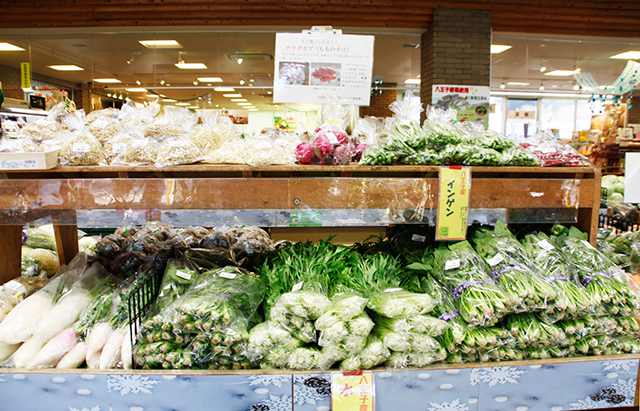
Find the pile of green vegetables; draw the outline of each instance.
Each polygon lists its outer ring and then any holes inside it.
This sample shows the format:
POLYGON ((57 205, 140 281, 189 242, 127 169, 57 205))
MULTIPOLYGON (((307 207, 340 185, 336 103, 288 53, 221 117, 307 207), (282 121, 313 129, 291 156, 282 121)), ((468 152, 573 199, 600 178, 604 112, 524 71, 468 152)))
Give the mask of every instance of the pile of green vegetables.
POLYGON ((613 229, 609 228, 604 228, 598 230, 598 249, 606 255, 613 262, 628 273, 633 274, 640 274, 640 231, 628 231, 617 234, 613 234, 613 229))

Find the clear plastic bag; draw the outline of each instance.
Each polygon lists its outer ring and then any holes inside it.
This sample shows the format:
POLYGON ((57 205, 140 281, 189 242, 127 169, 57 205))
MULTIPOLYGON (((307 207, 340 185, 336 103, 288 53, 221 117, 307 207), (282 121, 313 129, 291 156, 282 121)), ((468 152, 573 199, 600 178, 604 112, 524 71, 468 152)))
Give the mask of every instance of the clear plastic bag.
POLYGON ((112 163, 118 165, 129 165, 133 166, 138 165, 142 165, 155 164, 158 159, 159 143, 153 138, 142 137, 135 135, 127 143, 125 150, 121 157, 116 158, 112 163))
POLYGON ((579 153, 572 147, 566 143, 553 139, 551 136, 541 133, 525 139, 520 142, 523 147, 538 159, 542 167, 561 166, 590 166, 591 164, 588 159, 579 153))
POLYGON ((166 138, 160 145, 157 153, 156 162, 156 166, 161 167, 166 167, 187 164, 193 164, 201 161, 204 159, 204 155, 200 149, 189 139, 185 137, 180 138, 166 138))
POLYGON ((148 125, 144 128, 144 133, 145 137, 150 137, 160 141, 169 138, 184 138, 190 132, 197 122, 198 118, 196 114, 185 108, 173 106, 167 106, 164 110, 164 115, 159 116, 154 118, 152 124, 148 125))
MULTIPOLYGON (((113 139, 121 130, 121 125, 118 119, 114 117, 105 116, 96 119, 89 124, 87 128, 88 131, 95 136, 102 145, 106 144, 109 140, 113 139)), ((86 118, 85 121, 86 124, 86 118)))
POLYGON ((224 142, 237 138, 239 134, 235 126, 228 116, 224 116, 217 110, 200 110, 199 113, 202 123, 194 127, 190 134, 191 141, 206 154, 210 153, 215 150, 221 147, 224 142))
POLYGON ((0 323, 5 318, 12 309, 26 298, 42 288, 48 281, 46 277, 39 276, 27 278, 23 277, 18 277, 5 283, 0 288, 0 323))
POLYGON ((68 129, 61 137, 62 143, 58 159, 59 165, 64 166, 77 166, 82 165, 86 166, 93 165, 106 165, 106 161, 104 155, 101 143, 88 130, 84 129, 84 110, 78 110, 73 113, 67 113, 63 118, 63 123, 68 129))
MULTIPOLYGON (((94 122, 100 119, 118 119, 118 114, 119 116, 120 111, 114 108, 106 108, 99 110, 94 110, 85 116, 84 123, 87 126, 91 125, 94 122)), ((124 104, 123 108, 128 105, 124 104)))
POLYGON ((390 318, 405 318, 425 314, 433 310, 438 302, 432 298, 429 294, 413 293, 400 289, 388 289, 372 297, 367 306, 375 312, 383 316, 390 318))
POLYGON ((39 119, 34 121, 28 122, 26 126, 21 129, 21 136, 26 139, 29 139, 38 144, 44 141, 57 139, 62 135, 63 128, 58 119, 65 111, 65 103, 60 103, 52 108, 49 112, 46 119, 39 119))
POLYGON ((349 143, 349 137, 345 130, 351 110, 350 106, 340 105, 337 99, 333 99, 330 103, 324 105, 324 110, 325 122, 315 131, 314 136, 310 142, 304 142, 299 144, 296 148, 295 152, 297 161, 302 164, 343 165, 347 164, 351 161, 352 155, 349 143))

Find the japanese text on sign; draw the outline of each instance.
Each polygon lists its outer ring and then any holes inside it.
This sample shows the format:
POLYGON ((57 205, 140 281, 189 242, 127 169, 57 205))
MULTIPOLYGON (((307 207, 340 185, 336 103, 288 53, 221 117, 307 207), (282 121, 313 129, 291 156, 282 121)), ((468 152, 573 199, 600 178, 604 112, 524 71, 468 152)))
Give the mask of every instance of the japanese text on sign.
POLYGON ((463 240, 466 236, 469 201, 470 183, 470 176, 471 172, 470 168, 456 167, 440 167, 440 183, 437 220, 436 240, 463 240))
POLYGON ((21 69, 21 88, 26 89, 30 89, 31 87, 31 80, 30 63, 26 62, 22 62, 20 65, 21 69))
POLYGON ((373 373, 368 370, 363 372, 349 373, 332 373, 332 411, 374 411, 374 390, 373 373))

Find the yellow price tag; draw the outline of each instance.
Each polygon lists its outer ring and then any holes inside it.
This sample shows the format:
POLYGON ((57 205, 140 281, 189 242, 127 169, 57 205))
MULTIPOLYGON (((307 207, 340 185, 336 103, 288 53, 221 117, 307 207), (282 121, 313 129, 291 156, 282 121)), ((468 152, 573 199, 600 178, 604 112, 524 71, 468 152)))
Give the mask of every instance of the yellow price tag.
POLYGON ((447 167, 440 167, 439 174, 439 195, 437 215, 437 223, 436 240, 463 240, 466 238, 469 200, 469 196, 471 185, 471 171, 470 167, 451 166, 447 167))
POLYGON ((332 373, 332 411, 374 411, 374 386, 373 373, 370 371, 361 371, 352 373, 332 373))
POLYGON ((21 69, 21 88, 24 89, 30 89, 31 87, 31 80, 30 63, 26 62, 22 62, 20 65, 21 69))

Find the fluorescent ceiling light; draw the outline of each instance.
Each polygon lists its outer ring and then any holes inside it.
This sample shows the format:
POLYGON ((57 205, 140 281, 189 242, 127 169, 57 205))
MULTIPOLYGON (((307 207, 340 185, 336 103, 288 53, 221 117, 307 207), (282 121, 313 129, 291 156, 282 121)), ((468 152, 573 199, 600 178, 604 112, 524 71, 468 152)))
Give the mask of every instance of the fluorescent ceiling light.
POLYGON ((171 99, 164 99, 161 101, 168 103, 173 103, 177 102, 177 100, 171 99))
POLYGON ((74 65, 52 65, 48 67, 54 70, 61 71, 81 71, 85 70, 81 67, 74 65))
POLYGON ((231 98, 241 98, 242 96, 242 94, 238 93, 234 94, 223 94, 224 97, 231 98))
POLYGON ((174 65, 180 69, 207 69, 206 65, 202 63, 177 63, 174 65))
POLYGON ((235 98, 230 100, 233 102, 246 102, 249 100, 245 99, 239 98, 235 98))
POLYGON ((129 92, 134 92, 132 93, 139 92, 147 92, 147 89, 145 88, 126 88, 125 90, 129 92))
POLYGON ((104 78, 102 79, 93 79, 94 82, 106 84, 112 84, 121 83, 121 81, 117 79, 113 78, 104 78))
POLYGON ((223 82, 223 80, 221 78, 217 77, 201 77, 197 79, 202 82, 212 82, 210 83, 217 82, 223 82))
POLYGON ((546 76, 560 76, 558 77, 566 76, 564 77, 572 76, 575 74, 580 73, 580 69, 575 69, 577 70, 554 70, 543 74, 546 76))
POLYGON ((213 91, 222 92, 232 92, 236 90, 232 87, 217 87, 213 89, 215 90, 213 91))
POLYGON ((630 60, 640 59, 640 51, 629 51, 627 52, 621 53, 610 57, 608 58, 615 59, 623 59, 627 60, 632 59, 630 60))
POLYGON ((182 48, 182 46, 175 40, 141 40, 143 41, 139 41, 139 43, 148 48, 182 48))
POLYGON ((184 102, 179 102, 174 105, 178 106, 190 106, 190 103, 184 102))
POLYGON ((491 55, 492 54, 498 54, 503 52, 511 48, 512 48, 512 46, 506 45, 494 45, 492 44, 490 48, 491 55))
POLYGON ((490 96, 502 96, 525 97, 565 97, 583 99, 589 99, 591 94, 583 93, 569 93, 547 92, 527 92, 505 91, 499 90, 501 91, 491 91, 490 96))
POLYGON ((150 98, 159 97, 161 97, 157 94, 147 94, 146 97, 150 98))
POLYGON ((508 82, 507 85, 516 86, 526 86, 530 84, 531 83, 525 82, 508 82))
POLYGON ((421 80, 419 79, 406 79, 404 83, 406 84, 419 85, 421 84, 421 80))
POLYGON ((252 105, 251 103, 246 102, 244 103, 236 103, 241 106, 252 105))
POLYGON ((26 50, 22 48, 9 43, 4 42, 0 42, 0 51, 23 51, 26 50))

